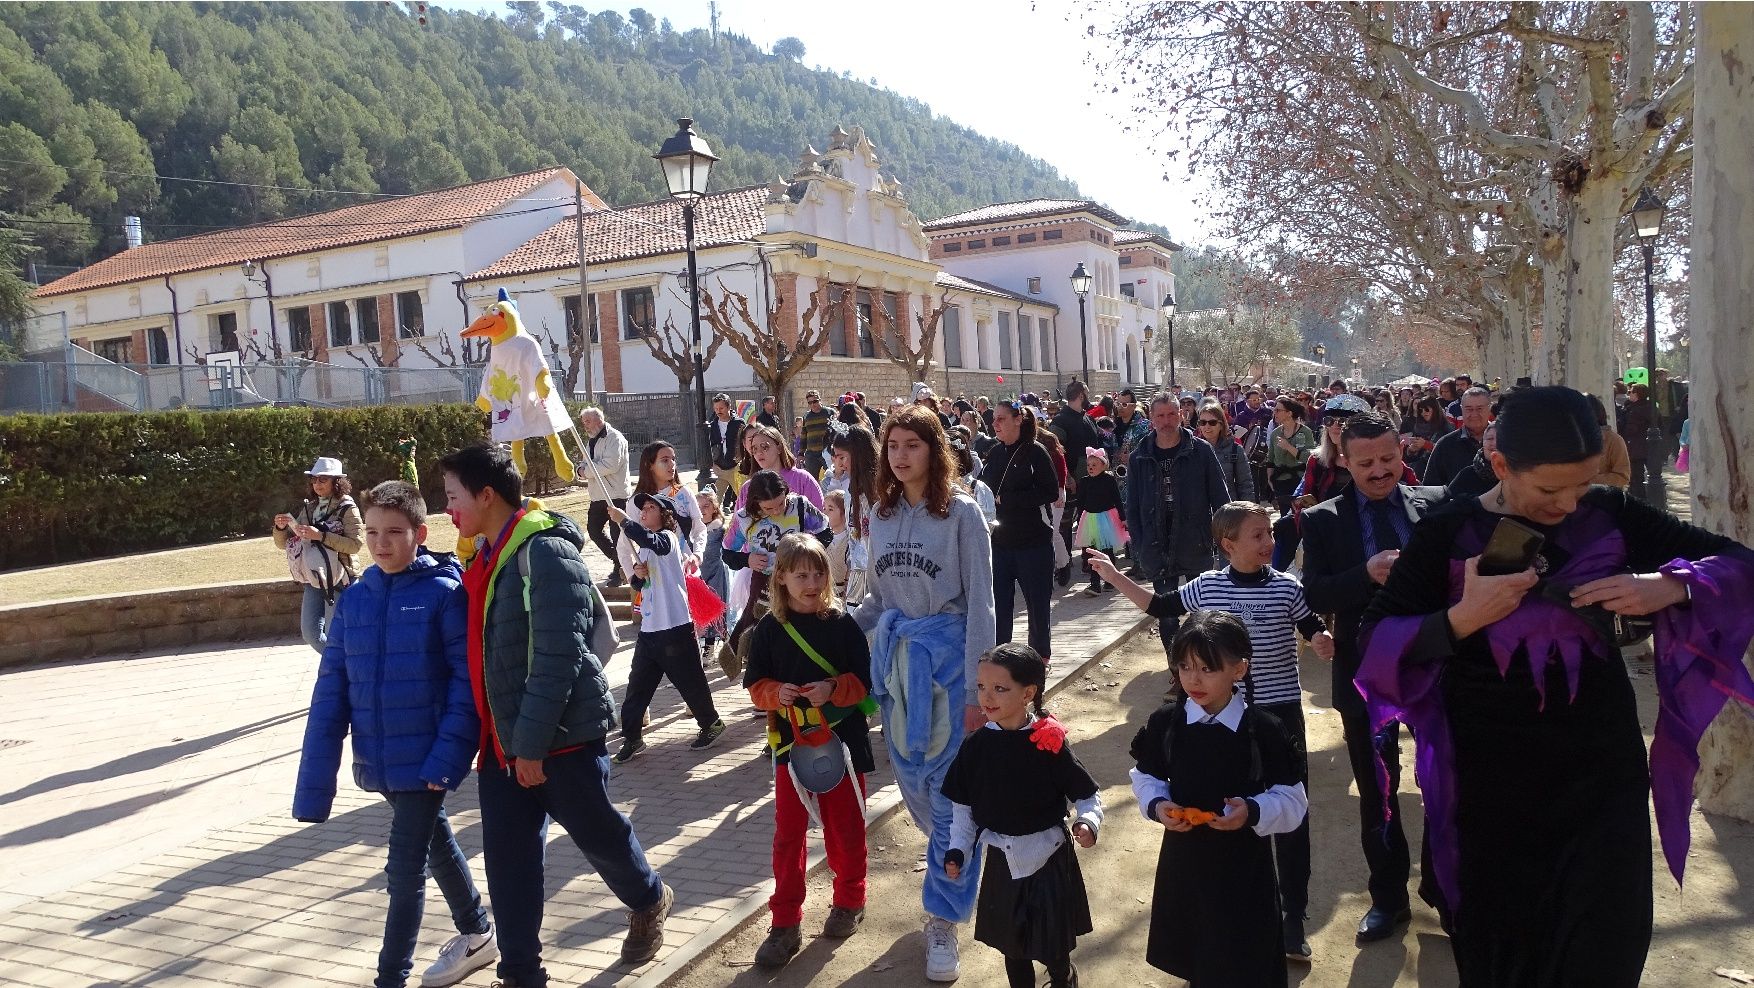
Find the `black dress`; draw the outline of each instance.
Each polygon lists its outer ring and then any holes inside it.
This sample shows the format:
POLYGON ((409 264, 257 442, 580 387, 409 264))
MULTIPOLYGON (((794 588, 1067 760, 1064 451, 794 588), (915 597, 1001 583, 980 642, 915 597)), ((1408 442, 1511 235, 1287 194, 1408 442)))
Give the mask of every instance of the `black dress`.
MULTIPOLYGON (((1270 840, 1248 827, 1226 832, 1199 825, 1186 833, 1165 830, 1155 879, 1146 960, 1154 967, 1189 981, 1193 988, 1274 988, 1288 984, 1278 892, 1270 840)), ((1133 739, 1132 755, 1140 772, 1168 781, 1172 802, 1222 814, 1226 797, 1253 797, 1276 785, 1296 785, 1301 779, 1291 743, 1278 719, 1256 707, 1246 707, 1237 731, 1220 724, 1188 724, 1183 706, 1179 702, 1160 707, 1133 739)))
POLYGON ((1075 947, 1077 937, 1092 932, 1087 894, 1069 833, 1065 833, 1068 803, 1090 798, 1099 789, 1065 742, 1056 753, 1038 748, 1029 729, 1005 730, 984 728, 968 732, 941 785, 944 797, 971 808, 977 828, 1017 837, 1059 827, 1065 839, 1042 867, 1024 878, 1013 878, 1006 855, 998 846, 988 845, 976 909, 975 938, 1008 956, 1046 962, 1066 957, 1075 947))
MULTIPOLYGON (((1501 988, 1573 985, 1634 988, 1640 980, 1653 926, 1649 773, 1632 684, 1618 651, 1582 621, 1552 608, 1539 590, 1531 591, 1511 616, 1457 643, 1444 611, 1460 597, 1465 558, 1478 554, 1499 518, 1471 496, 1450 501, 1424 518, 1361 623, 1366 655, 1360 682, 1370 680, 1374 668, 1435 677, 1446 725, 1421 735, 1421 780, 1426 790, 1428 838, 1440 882, 1454 873, 1444 916, 1462 985, 1501 988), (1433 777, 1445 765, 1453 767, 1453 779, 1433 777), (1530 668, 1531 650, 1544 657, 1538 670, 1530 668), (1447 825, 1443 803, 1454 805, 1447 825)), ((1547 582, 1568 587, 1611 572, 1648 573, 1678 557, 1695 560, 1730 549, 1735 544, 1629 498, 1618 488, 1594 487, 1565 520, 1551 527, 1518 518, 1548 537, 1536 568, 1547 582)), ((1374 705, 1389 691, 1365 689, 1374 705)))

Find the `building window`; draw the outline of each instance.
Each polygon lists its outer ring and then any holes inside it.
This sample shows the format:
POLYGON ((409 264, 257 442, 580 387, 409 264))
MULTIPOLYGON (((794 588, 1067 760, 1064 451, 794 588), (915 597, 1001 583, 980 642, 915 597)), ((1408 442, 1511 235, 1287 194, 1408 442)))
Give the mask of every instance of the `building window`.
POLYGON ((1050 347, 1050 323, 1048 318, 1042 316, 1039 320, 1039 341, 1040 345, 1039 354, 1040 369, 1048 370, 1049 357, 1051 352, 1050 347))
POLYGON ((123 364, 132 363, 132 340, 128 337, 105 340, 96 342, 96 352, 98 356, 115 363, 123 364))
POLYGON ((1043 231, 1043 241, 1059 240, 1062 239, 1063 231, 1055 229, 1043 231))
MULTIPOLYGON (((566 336, 569 341, 577 337, 579 317, 579 295, 563 297, 563 305, 566 336)), ((598 311, 596 295, 592 295, 589 306, 589 335, 591 344, 600 344, 600 331, 598 323, 598 311)))
POLYGON ((1128 266, 1132 264, 1133 258, 1129 255, 1123 255, 1119 260, 1119 264, 1122 266, 1128 266))
POLYGON ((942 245, 942 249, 944 253, 955 253, 960 252, 962 248, 960 243, 956 242, 949 242, 942 245))
POLYGON ((868 291, 860 290, 856 292, 854 309, 857 322, 857 331, 859 346, 859 357, 871 358, 877 356, 871 330, 872 312, 872 297, 868 291))
POLYGON ((894 293, 885 293, 881 299, 886 318, 885 343, 889 356, 897 356, 901 355, 906 327, 902 325, 899 315, 899 299, 894 293))
POLYGON ((1136 299, 1136 289, 1134 283, 1124 283, 1119 286, 1120 295, 1129 299, 1136 299))
POLYGON ((1007 236, 995 236, 992 241, 993 246, 997 247, 1010 245, 1012 241, 1011 237, 1007 236))
POLYGON ((380 341, 378 302, 376 298, 361 298, 354 302, 360 342, 374 344, 380 341))
POLYGON ((344 301, 328 302, 327 315, 331 347, 349 347, 353 342, 352 329, 348 304, 344 301))
POLYGON ((168 365, 170 361, 170 352, 169 341, 165 328, 152 328, 147 331, 148 360, 150 364, 156 366, 168 365))
POLYGON ((1037 295, 1041 294, 1041 278, 1038 276, 1027 278, 1028 293, 1037 295))
POLYGON ((986 240, 971 240, 967 242, 967 246, 970 251, 977 250, 985 248, 986 244, 986 240))
POLYGON ((621 297, 624 320, 623 329, 623 340, 642 340, 641 329, 655 329, 655 305, 653 289, 649 287, 622 290, 621 297))
POLYGON ((1033 358, 1032 335, 1030 331, 1029 320, 1028 316, 1018 316, 1018 340, 1019 370, 1033 370, 1033 358))
POLYGON ((235 312, 209 315, 210 343, 209 348, 210 352, 235 352, 241 349, 238 334, 238 318, 235 312))
POLYGON ((959 368, 963 367, 962 341, 960 327, 960 308, 956 306, 946 308, 941 318, 941 325, 943 332, 944 358, 946 367, 959 368))
POLYGON ((299 352, 308 352, 312 350, 312 322, 309 307, 299 307, 285 310, 288 325, 289 349, 299 352))
POLYGON ((1034 243, 1038 236, 1034 233, 1024 233, 1017 236, 1017 241, 1019 245, 1023 244, 1034 243))
POLYGON ((1012 330, 1012 313, 1000 310, 997 314, 1000 369, 1012 369, 1015 365, 1013 361, 1012 330))
POLYGON ((977 359, 977 366, 982 369, 991 369, 991 355, 992 351, 991 336, 991 324, 983 321, 977 321, 976 331, 977 359))
POLYGON ((395 307, 398 337, 404 339, 418 338, 425 335, 423 305, 418 291, 406 291, 395 294, 395 307))

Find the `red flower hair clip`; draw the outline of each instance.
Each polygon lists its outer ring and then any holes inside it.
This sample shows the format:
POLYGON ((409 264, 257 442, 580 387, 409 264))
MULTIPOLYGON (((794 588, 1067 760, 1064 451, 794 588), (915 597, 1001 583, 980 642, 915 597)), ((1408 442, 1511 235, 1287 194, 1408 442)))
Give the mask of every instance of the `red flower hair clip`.
POLYGON ((1036 721, 1030 733, 1030 739, 1038 749, 1053 754, 1058 754, 1064 745, 1066 732, 1062 724, 1050 714, 1042 714, 1036 721))

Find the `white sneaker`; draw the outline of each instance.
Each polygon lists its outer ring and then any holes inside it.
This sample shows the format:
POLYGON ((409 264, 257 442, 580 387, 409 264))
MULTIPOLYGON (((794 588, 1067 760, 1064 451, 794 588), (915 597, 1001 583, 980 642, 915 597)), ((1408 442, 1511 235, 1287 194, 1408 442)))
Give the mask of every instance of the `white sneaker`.
POLYGON ((422 975, 420 983, 424 988, 440 988, 458 983, 471 973, 495 961, 499 953, 495 934, 491 927, 487 932, 479 934, 459 934, 453 937, 442 947, 436 960, 422 975))
POLYGON ((936 917, 926 919, 924 927, 926 946, 926 977, 930 982, 953 982, 959 978, 960 970, 957 925, 948 920, 936 917))

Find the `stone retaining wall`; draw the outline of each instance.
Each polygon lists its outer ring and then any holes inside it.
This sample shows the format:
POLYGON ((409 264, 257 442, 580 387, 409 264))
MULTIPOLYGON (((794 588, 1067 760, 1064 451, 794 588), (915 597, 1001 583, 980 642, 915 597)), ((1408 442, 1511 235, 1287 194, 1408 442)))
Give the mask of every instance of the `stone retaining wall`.
POLYGON ((210 643, 243 641, 298 635, 303 588, 285 579, 278 579, 0 607, 0 666, 116 655, 210 643))

